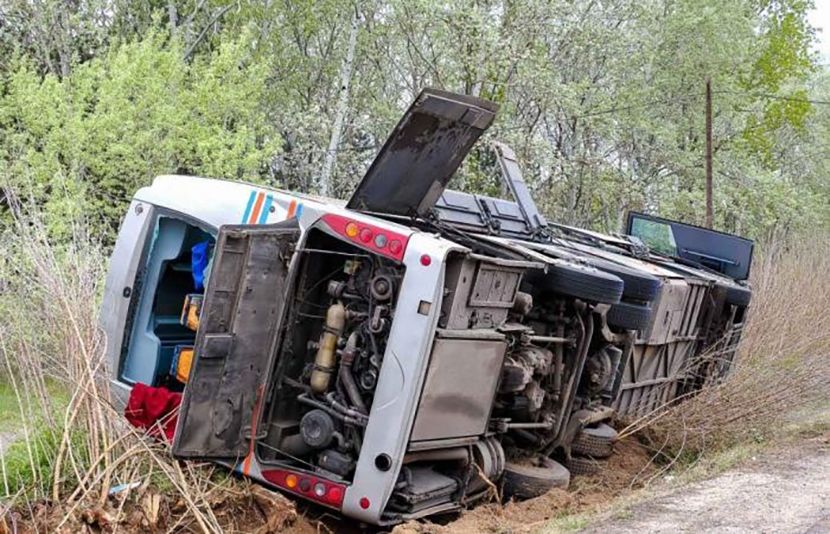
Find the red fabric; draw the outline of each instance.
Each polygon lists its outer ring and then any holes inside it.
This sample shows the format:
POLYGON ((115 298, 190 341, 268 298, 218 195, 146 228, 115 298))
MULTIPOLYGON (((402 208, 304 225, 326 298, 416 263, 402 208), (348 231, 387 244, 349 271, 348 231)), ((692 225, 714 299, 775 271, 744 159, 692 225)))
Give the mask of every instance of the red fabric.
POLYGON ((175 432, 178 414, 178 408, 182 397, 181 393, 174 392, 162 387, 153 387, 137 382, 133 387, 125 411, 125 416, 130 423, 136 427, 148 430, 148 434, 158 437, 161 431, 168 440, 172 440, 175 432))

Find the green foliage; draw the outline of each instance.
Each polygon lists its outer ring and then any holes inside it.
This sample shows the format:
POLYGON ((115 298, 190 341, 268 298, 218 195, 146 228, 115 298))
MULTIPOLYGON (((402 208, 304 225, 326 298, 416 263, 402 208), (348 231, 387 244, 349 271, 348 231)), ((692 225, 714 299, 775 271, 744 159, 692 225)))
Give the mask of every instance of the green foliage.
POLYGON ((233 179, 258 180, 269 161, 279 150, 279 137, 261 109, 267 71, 262 65, 245 60, 246 36, 225 42, 216 51, 185 63, 181 44, 153 31, 142 39, 116 47, 105 56, 78 65, 70 78, 60 79, 53 74, 39 75, 25 59, 5 79, 5 96, 0 102, 0 125, 5 137, 0 153, 5 164, 4 179, 23 196, 31 196, 40 201, 54 231, 61 235, 67 231, 65 223, 79 217, 97 218, 103 231, 114 231, 127 201, 137 188, 148 184, 156 175, 171 173, 200 174, 233 179))
MULTIPOLYGON (((176 172, 264 182, 310 193, 320 188, 329 142, 339 140, 328 190, 347 197, 404 108, 421 89, 428 86, 490 98, 502 107, 486 138, 508 142, 517 152, 527 181, 546 214, 556 221, 618 231, 626 209, 646 210, 696 223, 703 223, 704 85, 710 77, 714 93, 715 199, 717 228, 760 237, 779 227, 793 230, 830 222, 827 106, 810 104, 826 95, 830 83, 810 51, 815 32, 807 22, 808 0, 666 0, 593 2, 588 0, 449 0, 372 0, 353 4, 331 0, 228 4, 217 0, 110 1, 104 19, 91 19, 99 0, 86 0, 68 7, 50 0, 39 19, 22 0, 9 0, 0 40, 0 184, 38 200, 49 215, 53 233, 66 233, 66 220, 91 216, 110 236, 130 195, 158 174, 176 172), (345 111, 338 109, 351 23, 357 8, 359 28, 345 111), (342 132, 332 131, 341 118, 342 132)), ((484 150, 476 149, 450 186, 493 194, 503 193, 484 150)))
MULTIPOLYGON (((0 453, 0 496, 14 495, 19 490, 26 490, 29 495, 41 495, 47 492, 51 483, 52 461, 60 444, 61 430, 46 422, 44 412, 31 413, 32 409, 38 410, 40 405, 25 397, 25 392, 20 391, 20 398, 4 374, 0 373, 0 430, 4 435, 5 446, 0 453)), ((54 403, 52 419, 59 417, 69 402, 66 390, 57 383, 49 383, 48 390, 54 403)), ((83 445, 78 435, 72 440, 78 445, 83 445)), ((78 446, 78 454, 83 453, 83 447, 78 446)))
POLYGON ((12 387, 8 384, 0 380, 0 428, 10 430, 17 427, 16 423, 19 418, 19 412, 17 404, 17 400, 12 387))

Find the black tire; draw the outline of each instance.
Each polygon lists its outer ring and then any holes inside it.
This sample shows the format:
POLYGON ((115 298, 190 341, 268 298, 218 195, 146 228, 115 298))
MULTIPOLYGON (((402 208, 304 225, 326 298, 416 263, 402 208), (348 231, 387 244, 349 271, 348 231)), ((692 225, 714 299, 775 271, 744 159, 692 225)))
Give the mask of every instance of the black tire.
POLYGON ((610 426, 603 423, 595 427, 582 429, 576 436, 571 448, 572 452, 578 454, 595 458, 608 458, 613 452, 613 444, 617 437, 617 432, 610 426))
POLYGON ((626 330, 643 330, 648 327, 652 319, 653 311, 650 305, 634 304, 623 302, 611 306, 606 315, 607 323, 611 326, 617 327, 626 330))
POLYGON ((623 281, 618 277, 590 266, 554 259, 555 263, 549 264, 547 273, 540 271, 533 271, 527 274, 526 280, 531 286, 543 292, 562 294, 595 303, 601 303, 614 304, 620 301, 624 286, 623 281))
POLYGON ((606 468, 607 464, 607 460, 601 459, 597 459, 586 457, 576 456, 572 456, 566 463, 568 469, 573 476, 588 476, 596 474, 606 468))
POLYGON ((726 286, 726 303, 729 304, 739 306, 748 306, 751 300, 752 294, 751 289, 737 285, 726 286))
POLYGON ((593 266, 618 277, 624 282, 623 297, 629 300, 645 302, 652 302, 659 296, 662 289, 662 281, 658 278, 650 274, 600 258, 586 257, 587 262, 593 266))
POLYGON ((533 459, 533 465, 521 465, 507 461, 504 472, 503 485, 504 496, 508 498, 527 499, 540 496, 555 488, 567 489, 570 481, 570 472, 563 466, 547 457, 539 456, 533 459))

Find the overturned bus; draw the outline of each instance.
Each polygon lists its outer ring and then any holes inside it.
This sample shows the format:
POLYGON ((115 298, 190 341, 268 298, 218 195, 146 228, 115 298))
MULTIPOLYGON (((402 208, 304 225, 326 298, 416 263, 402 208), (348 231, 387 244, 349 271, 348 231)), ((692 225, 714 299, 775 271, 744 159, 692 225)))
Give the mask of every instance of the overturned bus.
POLYGON ((535 207, 512 151, 502 144, 494 147, 512 201, 446 190, 447 183, 475 142, 494 120, 496 105, 476 98, 426 89, 407 110, 347 203, 240 183, 181 176, 163 176, 136 193, 123 222, 111 259, 101 318, 107 336, 112 385, 129 418, 142 409, 142 395, 165 394, 180 402, 176 418, 163 420, 175 457, 211 459, 263 484, 318 503, 365 522, 382 525, 462 509, 489 497, 492 483, 499 484, 507 497, 528 498, 568 484, 571 475, 596 472, 613 450, 615 417, 643 414, 728 373, 752 293, 747 284, 753 244, 744 239, 637 213, 630 214, 625 235, 613 236, 548 223, 535 207))

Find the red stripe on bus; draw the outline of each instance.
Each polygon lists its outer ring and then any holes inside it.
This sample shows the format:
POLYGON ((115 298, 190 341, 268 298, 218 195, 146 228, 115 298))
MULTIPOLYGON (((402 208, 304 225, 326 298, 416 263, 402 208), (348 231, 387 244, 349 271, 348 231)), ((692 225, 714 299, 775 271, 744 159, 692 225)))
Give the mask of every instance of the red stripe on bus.
POLYGON ((260 192, 257 197, 251 216, 248 222, 250 224, 255 223, 258 219, 262 206, 265 196, 264 192, 260 192))

